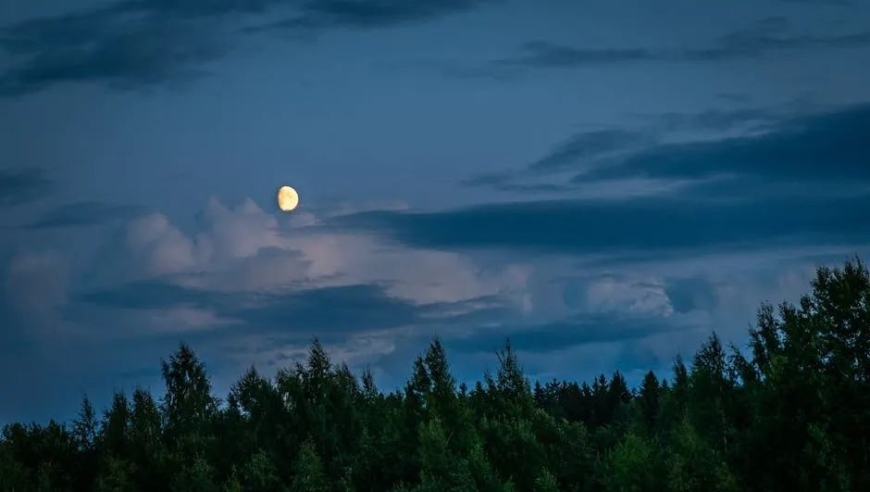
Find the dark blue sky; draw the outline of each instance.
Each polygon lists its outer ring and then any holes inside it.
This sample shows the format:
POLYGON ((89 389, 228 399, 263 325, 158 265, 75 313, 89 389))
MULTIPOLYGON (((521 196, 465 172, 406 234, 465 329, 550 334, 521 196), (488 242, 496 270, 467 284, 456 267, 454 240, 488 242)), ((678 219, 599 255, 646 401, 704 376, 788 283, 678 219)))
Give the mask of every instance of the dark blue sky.
POLYGON ((337 360, 372 369, 383 387, 398 385, 409 373, 411 360, 436 333, 443 339, 460 380, 474 380, 495 363, 492 352, 510 335, 529 376, 582 378, 620 368, 633 381, 646 369, 665 369, 677 353, 690 354, 712 330, 740 345, 761 301, 793 300, 807 289, 815 267, 870 252, 870 22, 870 3, 855 1, 662 1, 376 0, 120 0, 11 0, 0 5, 0 422, 67 417, 85 391, 101 402, 113 391, 141 383, 159 391, 158 364, 183 338, 202 354, 221 393, 251 363, 269 372, 302 356, 317 335, 337 360), (276 211, 273 193, 285 182, 300 190, 301 208, 289 215, 276 211))

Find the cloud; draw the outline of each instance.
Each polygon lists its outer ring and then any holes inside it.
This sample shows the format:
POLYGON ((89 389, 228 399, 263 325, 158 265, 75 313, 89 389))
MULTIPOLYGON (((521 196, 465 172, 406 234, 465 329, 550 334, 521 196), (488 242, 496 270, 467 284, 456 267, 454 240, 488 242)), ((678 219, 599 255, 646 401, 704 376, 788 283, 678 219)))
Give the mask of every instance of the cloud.
MULTIPOLYGON (((292 338, 270 338, 266 340, 259 337, 250 337, 241 341, 235 340, 233 344, 222 346, 226 351, 230 360, 239 368, 234 375, 250 366, 251 359, 261 361, 258 367, 271 369, 291 366, 297 362, 304 364, 308 357, 310 348, 310 340, 302 340, 298 337, 292 338)), ((395 329, 385 332, 374 332, 353 334, 337 342, 320 339, 322 345, 332 361, 336 363, 342 362, 355 369, 366 367, 375 372, 379 384, 383 386, 385 373, 379 367, 374 367, 370 364, 380 362, 387 356, 394 355, 400 347, 395 329)), ((397 382, 401 378, 394 378, 397 382)))
POLYGON ((538 40, 525 43, 520 48, 521 53, 518 57, 497 59, 489 63, 492 69, 528 68, 544 68, 590 66, 652 60, 658 58, 656 54, 649 50, 641 48, 619 49, 579 49, 538 40))
POLYGON ((165 216, 155 213, 139 219, 130 224, 127 232, 126 241, 134 266, 141 270, 146 276, 156 276, 180 272, 195 266, 199 261, 197 257, 205 246, 196 244, 188 238, 179 230, 173 226, 165 216))
MULTIPOLYGON (((404 361, 436 334, 451 337, 463 336, 495 320, 526 318, 533 307, 527 291, 532 269, 527 265, 455 252, 405 247, 367 233, 321 229, 317 226, 293 224, 287 216, 266 213, 250 199, 230 206, 210 199, 194 227, 181 227, 161 213, 132 218, 122 230, 99 229, 108 236, 107 242, 81 258, 93 258, 94 265, 78 265, 65 284, 65 295, 52 310, 65 337, 41 339, 38 343, 55 347, 51 356, 58 360, 74 359, 77 354, 96 354, 75 371, 92 378, 99 372, 97 361, 116 375, 154 364, 181 339, 195 346, 208 362, 221 392, 241 370, 253 363, 266 370, 282 367, 303 356, 315 335, 325 344, 337 361, 381 367, 382 361, 396 356, 404 361), (109 354, 124 354, 111 361, 109 354)), ((314 217, 317 224, 348 214, 346 208, 314 217)), ((0 317, 12 307, 7 296, 0 296, 0 317)), ((115 379, 104 384, 129 384, 115 379)), ((44 234, 69 233, 52 229, 44 234)), ((79 262, 70 256, 61 259, 79 262)))
POLYGON ((593 281, 586 287, 585 300, 588 310, 602 312, 625 312, 655 316, 667 317, 674 313, 674 309, 666 292, 664 283, 656 278, 642 279, 622 278, 612 275, 606 275, 593 281))
POLYGON ((648 252, 689 251, 791 243, 795 244, 836 241, 859 241, 868 238, 868 218, 863 211, 870 207, 870 196, 850 196, 841 198, 772 198, 734 203, 696 202, 662 198, 617 202, 574 200, 557 200, 495 204, 429 213, 367 213, 336 220, 333 226, 354 228, 385 234, 407 246, 464 250, 482 250, 489 249, 561 254, 629 253, 644 250, 648 252))
MULTIPOLYGON (((182 228, 161 213, 134 218, 117 238, 118 256, 99 254, 97 262, 122 271, 114 276, 69 277, 61 267, 72 260, 58 254, 20 253, 6 268, 33 291, 55 292, 52 311, 64 314, 62 328, 77 328, 51 360, 70 360, 88 353, 87 369, 63 367, 89 379, 106 367, 113 368, 113 379, 104 376, 100 384, 128 384, 119 374, 156 364, 181 338, 194 345, 208 363, 219 391, 224 391, 243 368, 253 363, 268 371, 303 358, 313 335, 321 338, 336 361, 348 362, 355 371, 367 364, 377 370, 379 385, 401 384, 412 357, 436 334, 441 336, 462 378, 479 377, 484 365, 496 363, 491 354, 509 335, 531 374, 553 373, 560 362, 571 361, 568 377, 584 377, 617 367, 624 371, 664 367, 677 352, 689 353, 713 327, 729 336, 744 332, 760 299, 781 300, 782 293, 806 290, 804 270, 793 266, 823 251, 815 247, 796 252, 765 243, 766 250, 751 249, 739 257, 706 246, 701 256, 682 255, 666 248, 652 248, 646 257, 617 258, 609 242, 602 240, 594 247, 560 248, 571 255, 554 259, 542 254, 520 264, 488 247, 479 255, 462 245, 436 248, 404 245, 374 231, 337 227, 335 221, 358 221, 362 215, 416 215, 394 210, 316 217, 318 226, 295 226, 247 201, 231 207, 213 199, 208 203, 196 228, 182 228), (55 289, 44 286, 52 279, 60 282, 55 289), (553 283, 554 272, 568 278, 553 283), (801 275, 781 275, 787 269, 801 275)), ((567 220, 553 223, 586 230, 587 236, 608 235, 606 217, 589 227, 567 220)), ((665 224, 670 233, 671 213, 642 218, 650 230, 665 224)), ((13 306, 6 288, 0 300, 0 317, 13 306)), ((512 236, 522 238, 537 233, 522 228, 522 217, 512 236)), ((478 223, 483 230, 499 223, 478 223)), ((499 249, 516 248, 510 241, 499 249)), ((678 241, 698 232, 689 230, 678 241)), ((41 341, 56 344, 56 336, 41 341)), ((537 220, 550 221, 546 213, 537 220)))
POLYGON ((863 103, 842 107, 809 109, 793 103, 781 108, 721 110, 711 110, 693 114, 673 113, 645 118, 652 122, 646 133, 636 130, 581 133, 556 146, 553 151, 522 169, 472 178, 466 185, 487 186, 501 191, 524 192, 559 192, 578 199, 643 199, 666 196, 681 198, 735 200, 780 194, 795 196, 842 196, 846 194, 866 194, 870 189, 870 148, 864 143, 870 131, 870 105, 863 103), (694 130, 690 136, 674 136, 681 130, 694 130), (601 138, 598 146, 584 144, 601 138))
POLYGON ((602 343, 617 343, 641 339, 656 334, 680 332, 691 328, 653 321, 644 317, 615 316, 582 314, 535 326, 519 326, 508 332, 481 330, 468 337, 453 339, 447 344, 448 348, 461 353, 476 352, 493 352, 497 349, 503 347, 506 339, 510 339, 513 346, 519 348, 524 352, 545 353, 563 350, 572 347, 602 343))
POLYGON ((503 282, 521 282, 512 271, 478 273, 474 263, 456 253, 397 248, 371 236, 339 231, 324 232, 315 227, 284 228, 275 217, 264 212, 249 199, 233 210, 215 200, 211 200, 203 215, 204 231, 187 235, 172 225, 166 217, 156 214, 130 223, 125 240, 132 264, 139 265, 145 275, 183 274, 187 285, 207 286, 212 289, 239 289, 258 290, 305 285, 346 285, 375 282, 384 284, 390 293, 413 299, 417 302, 452 302, 496 293, 503 282))
POLYGON ((731 60, 764 58, 784 51, 843 48, 870 44, 870 30, 845 34, 806 34, 793 32, 786 17, 767 17, 743 28, 732 31, 718 37, 708 48, 679 48, 675 49, 635 47, 605 48, 582 48, 564 45, 541 40, 530 41, 521 45, 518 55, 492 60, 483 67, 475 69, 444 71, 448 76, 489 76, 497 78, 513 77, 528 69, 569 69, 634 63, 677 62, 718 62, 731 60))
POLYGON ((841 6, 852 5, 855 3, 850 0, 776 0, 784 3, 798 4, 802 3, 803 4, 823 5, 830 6, 841 6))
POLYGON ((128 219, 144 212, 142 207, 127 205, 116 205, 92 201, 83 201, 60 206, 50 211, 37 220, 21 227, 28 229, 46 229, 66 227, 75 227, 101 225, 106 223, 128 219))
POLYGON ((277 293, 216 292, 185 287, 166 281, 149 281, 129 284, 86 293, 78 299, 87 303, 105 307, 143 310, 183 309, 214 313, 217 318, 235 320, 256 329, 302 329, 306 334, 396 327, 419 321, 420 315, 413 304, 388 297, 380 285, 355 285, 317 288, 277 293))
MULTIPOLYGON (((115 255, 104 255, 99 267, 86 276, 88 285, 75 299, 78 306, 67 313, 74 322, 100 318, 93 310, 112 311, 118 317, 134 311, 140 314, 136 334, 151 331, 159 337, 171 332, 157 327, 158 322, 177 322, 176 332, 203 332, 203 336, 211 329, 241 330, 248 335, 297 331, 306 340, 315 334, 346 337, 350 334, 374 330, 445 326, 479 322, 484 316, 527 311, 532 307, 525 293, 530 271, 525 265, 508 263, 484 268, 469 256, 458 253, 402 247, 364 233, 327 231, 312 225, 293 226, 263 211, 249 199, 231 208, 212 198, 202 215, 197 231, 181 231, 165 215, 154 213, 132 220, 113 244, 115 255)), ((331 214, 336 220, 345 215, 331 214)))
POLYGON ((666 132, 686 130, 691 131, 715 131, 722 132, 737 129, 763 129, 767 126, 776 122, 786 116, 782 114, 782 110, 777 111, 777 108, 738 108, 736 109, 711 109, 695 113, 689 113, 669 112, 649 117, 650 122, 666 132))
POLYGON ((24 21, 5 30, 0 41, 0 46, 11 55, 14 64, 0 76, 0 96, 14 97, 42 90, 59 83, 78 82, 101 82, 115 89, 140 89, 168 82, 181 83, 204 75, 203 66, 226 55, 230 50, 213 19, 192 19, 163 15, 144 4, 128 4, 126 10, 121 6, 105 7, 89 12, 24 21))
POLYGON ((34 168, 6 168, 0 170, 0 207, 6 207, 20 205, 37 199, 51 187, 52 181, 42 169, 34 168))
POLYGON ((617 129, 606 129, 577 134, 561 144, 550 153, 542 158, 530 164, 529 169, 534 172, 551 172, 561 170, 580 159, 589 159, 602 157, 625 151, 639 145, 649 144, 651 136, 635 132, 617 129))
POLYGON ((696 310, 710 311, 717 307, 716 286, 709 279, 702 276, 693 276, 695 277, 674 279, 666 284, 664 294, 667 298, 674 311, 678 313, 684 313, 696 310))
POLYGON ((719 254, 668 261, 657 259, 601 265, 593 259, 574 270, 563 267, 559 270, 572 272, 571 278, 554 280, 551 284, 562 288, 569 313, 561 315, 550 309, 545 314, 545 319, 528 321, 508 320, 493 329, 483 327, 463 336, 447 338, 443 343, 461 364, 479 370, 487 361, 491 364, 491 355, 509 337, 528 373, 536 377, 586 379, 603 372, 609 373, 617 368, 624 373, 644 372, 650 369, 667 371, 675 355, 690 356, 714 329, 726 343, 734 342, 741 347, 746 340, 746 330, 752 324, 759 301, 795 301, 807 290, 816 265, 837 263, 849 254, 822 248, 814 251, 786 252, 778 249, 760 250, 736 256, 719 254), (589 295, 595 291, 612 293, 606 296, 589 295), (674 308, 668 315, 668 305, 674 308), (603 303, 590 302, 600 299, 603 303))
POLYGON ((385 0, 373 1, 341 0, 259 0, 242 2, 201 0, 179 2, 163 0, 127 0, 65 15, 41 17, 19 22, 0 31, 0 48, 9 54, 13 63, 0 77, 0 96, 14 97, 42 90, 58 84, 74 82, 96 82, 121 90, 141 89, 168 84, 179 85, 207 75, 209 63, 222 59, 241 45, 243 31, 290 31, 315 34, 331 29, 388 27, 426 21, 449 14, 473 9, 487 2, 483 0, 451 0, 432 2, 421 0, 385 0))
POLYGON ((677 180, 659 181, 646 176, 621 177, 617 180, 589 182, 584 173, 614 165, 641 152, 672 142, 720 140, 737 132, 744 134, 770 131, 778 123, 807 113, 806 105, 796 101, 780 107, 723 109, 715 108, 693 113, 671 112, 653 115, 643 114, 634 115, 640 121, 633 126, 605 128, 581 131, 558 143, 549 152, 522 168, 474 176, 461 182, 464 186, 485 187, 508 192, 570 192, 574 197, 603 198, 627 198, 658 195, 703 183, 690 180, 681 182, 677 180), (687 131, 691 136, 680 136, 687 131))
POLYGON ((727 173, 763 179, 774 184, 786 182, 862 182, 870 185, 870 147, 865 143, 870 130, 870 104, 861 104, 820 113, 799 116, 780 123, 767 132, 712 141, 663 144, 634 154, 612 165, 600 167, 585 175, 583 179, 609 179, 640 175, 656 178, 699 178, 727 173))
POLYGON ((489 0, 443 0, 436 2, 421 0, 378 0, 374 1, 354 0, 315 0, 302 3, 300 12, 284 19, 249 28, 246 32, 259 32, 273 30, 319 30, 333 28, 362 29, 379 28, 418 23, 451 14, 465 12, 493 2, 489 0))

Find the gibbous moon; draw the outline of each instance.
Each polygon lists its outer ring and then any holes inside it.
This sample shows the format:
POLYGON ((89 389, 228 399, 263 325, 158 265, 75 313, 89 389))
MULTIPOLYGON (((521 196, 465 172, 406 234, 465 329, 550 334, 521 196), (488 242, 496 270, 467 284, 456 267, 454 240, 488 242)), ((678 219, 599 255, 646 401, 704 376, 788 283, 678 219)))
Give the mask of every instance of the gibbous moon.
POLYGON ((291 186, 283 186, 278 190, 277 199, 278 206, 281 211, 288 212, 294 210, 299 205, 299 195, 291 186))

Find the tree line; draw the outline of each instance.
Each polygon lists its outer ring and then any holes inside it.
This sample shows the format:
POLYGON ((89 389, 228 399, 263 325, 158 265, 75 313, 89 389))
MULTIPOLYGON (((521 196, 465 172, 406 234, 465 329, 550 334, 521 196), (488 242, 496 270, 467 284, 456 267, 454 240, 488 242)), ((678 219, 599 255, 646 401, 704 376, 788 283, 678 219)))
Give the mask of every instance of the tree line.
POLYGON ((213 395, 207 370, 191 348, 183 343, 161 366, 166 391, 157 398, 145 389, 115 393, 110 407, 99 415, 86 397, 79 415, 71 424, 6 424, 0 438, 0 490, 14 492, 79 491, 110 492, 528 492, 659 491, 677 492, 784 491, 870 491, 870 275, 857 257, 840 268, 818 268, 809 293, 796 304, 761 305, 745 353, 712 335, 688 361, 677 358, 667 379, 648 372, 639 387, 632 390, 618 371, 587 382, 556 381, 529 383, 509 342, 498 354, 498 369, 469 388, 453 379, 443 346, 437 338, 413 363, 411 375, 401 391, 378 391, 370 371, 356 376, 344 364, 333 364, 316 339, 305 362, 281 370, 271 379, 251 368, 234 384, 224 401, 213 395))

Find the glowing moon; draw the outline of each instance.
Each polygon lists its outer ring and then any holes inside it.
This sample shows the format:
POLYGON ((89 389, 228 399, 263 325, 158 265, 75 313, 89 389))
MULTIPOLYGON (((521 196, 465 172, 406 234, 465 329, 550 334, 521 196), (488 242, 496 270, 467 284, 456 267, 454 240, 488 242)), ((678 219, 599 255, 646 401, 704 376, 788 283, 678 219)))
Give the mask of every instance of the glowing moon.
POLYGON ((282 186, 278 191, 277 200, 278 206, 281 211, 288 212, 294 210, 299 205, 299 195, 291 186, 282 186))

